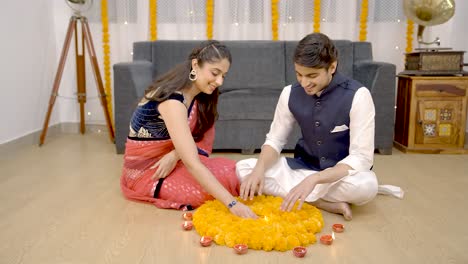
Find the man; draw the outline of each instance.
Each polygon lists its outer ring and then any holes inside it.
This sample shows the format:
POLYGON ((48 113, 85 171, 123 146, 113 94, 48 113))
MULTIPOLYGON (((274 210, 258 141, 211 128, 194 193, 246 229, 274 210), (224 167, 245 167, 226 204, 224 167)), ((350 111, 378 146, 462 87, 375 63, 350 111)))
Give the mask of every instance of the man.
POLYGON ((298 82, 284 88, 279 99, 272 124, 258 159, 240 160, 236 166, 237 174, 241 182, 240 197, 244 199, 252 199, 255 193, 280 196, 284 198, 281 209, 289 212, 299 200, 298 210, 305 201, 326 211, 343 215, 346 220, 352 220, 351 204, 361 205, 370 201, 376 196, 378 189, 376 175, 371 170, 373 165, 374 145, 375 110, 370 91, 361 84, 337 72, 337 50, 332 42, 325 34, 314 33, 306 36, 299 42, 294 54, 294 64, 298 82), (294 153, 294 158, 285 158, 279 156, 296 121, 302 130, 302 137, 297 143, 294 153))

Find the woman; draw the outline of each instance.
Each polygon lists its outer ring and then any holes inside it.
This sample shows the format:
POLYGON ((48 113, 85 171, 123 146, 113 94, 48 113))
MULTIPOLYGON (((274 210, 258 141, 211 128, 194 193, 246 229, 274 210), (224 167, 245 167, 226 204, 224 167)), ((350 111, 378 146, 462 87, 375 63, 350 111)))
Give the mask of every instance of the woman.
POLYGON ((185 209, 199 206, 207 200, 215 198, 227 206, 232 213, 238 216, 257 218, 250 208, 236 201, 239 184, 235 172, 235 162, 224 158, 208 158, 214 138, 214 123, 217 116, 218 87, 221 86, 232 61, 230 51, 217 41, 208 41, 192 51, 187 61, 175 67, 158 79, 151 85, 138 105, 131 119, 129 136, 127 140, 121 186, 124 195, 129 199, 150 202, 161 208, 185 209))

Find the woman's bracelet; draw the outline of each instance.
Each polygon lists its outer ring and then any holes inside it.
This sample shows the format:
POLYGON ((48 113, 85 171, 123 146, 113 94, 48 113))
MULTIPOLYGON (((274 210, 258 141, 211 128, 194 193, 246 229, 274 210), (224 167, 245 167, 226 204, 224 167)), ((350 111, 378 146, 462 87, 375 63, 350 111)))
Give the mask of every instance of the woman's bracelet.
POLYGON ((237 204, 237 202, 238 201, 234 200, 232 201, 228 204, 228 208, 231 208, 237 204))

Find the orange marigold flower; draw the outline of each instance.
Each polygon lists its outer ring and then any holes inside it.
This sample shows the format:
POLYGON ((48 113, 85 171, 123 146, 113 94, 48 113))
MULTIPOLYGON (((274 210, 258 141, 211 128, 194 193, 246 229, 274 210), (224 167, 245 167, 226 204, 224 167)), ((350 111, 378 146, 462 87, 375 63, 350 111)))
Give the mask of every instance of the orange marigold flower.
POLYGON ((246 219, 240 218, 230 213, 228 209, 220 202, 216 200, 207 202, 199 208, 193 215, 193 223, 196 230, 201 236, 212 236, 217 244, 232 247, 236 244, 246 244, 249 248, 269 251, 273 250, 284 251, 289 250, 296 246, 306 246, 316 242, 315 233, 320 232, 323 225, 323 218, 320 211, 315 207, 305 203, 300 211, 295 209, 290 212, 284 212, 280 210, 282 199, 281 197, 263 196, 257 196, 252 200, 242 202, 250 207, 259 217, 258 219, 246 219))

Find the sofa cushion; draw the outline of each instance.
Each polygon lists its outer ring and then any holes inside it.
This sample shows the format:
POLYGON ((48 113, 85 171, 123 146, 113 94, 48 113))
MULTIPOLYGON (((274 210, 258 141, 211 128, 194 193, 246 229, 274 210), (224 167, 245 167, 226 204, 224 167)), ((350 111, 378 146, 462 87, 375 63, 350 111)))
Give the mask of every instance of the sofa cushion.
POLYGON ((218 104, 219 120, 272 120, 278 99, 282 89, 239 89, 221 93, 218 104))
POLYGON ((353 42, 354 62, 354 63, 365 60, 368 61, 366 60, 370 61, 373 60, 372 53, 372 46, 370 42, 365 42, 359 41, 361 42, 353 42))
POLYGON ((152 42, 148 41, 141 41, 139 42, 135 42, 133 45, 133 61, 152 61, 152 42))
MULTIPOLYGON (((353 42, 346 40, 333 40, 334 43, 338 50, 338 71, 347 76, 353 79, 353 63, 354 59, 353 42)), ((294 66, 293 58, 295 49, 297 45, 298 41, 285 41, 285 52, 286 74, 286 85, 292 84, 297 82, 294 66)))
POLYGON ((152 42, 152 60, 154 67, 153 77, 157 77, 172 69, 176 65, 185 61, 188 57, 193 48, 199 46, 202 41, 180 40, 160 40, 152 42))
POLYGON ((225 41, 226 46, 229 48, 232 54, 233 62, 222 87, 220 91, 225 91, 241 89, 282 89, 285 85, 285 78, 284 71, 285 67, 284 54, 284 46, 283 42, 262 41, 225 41))

